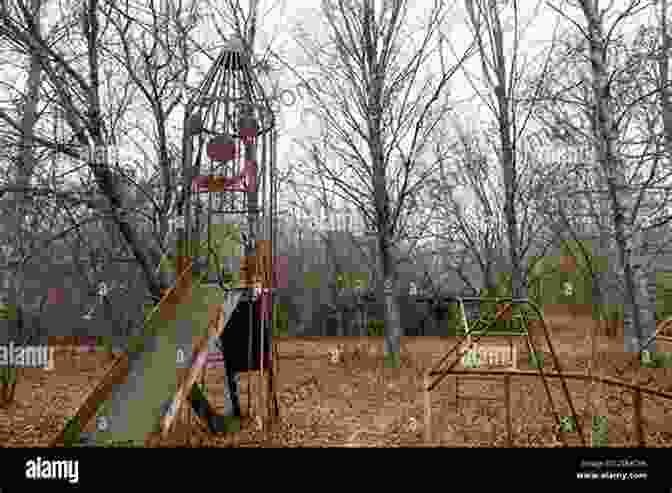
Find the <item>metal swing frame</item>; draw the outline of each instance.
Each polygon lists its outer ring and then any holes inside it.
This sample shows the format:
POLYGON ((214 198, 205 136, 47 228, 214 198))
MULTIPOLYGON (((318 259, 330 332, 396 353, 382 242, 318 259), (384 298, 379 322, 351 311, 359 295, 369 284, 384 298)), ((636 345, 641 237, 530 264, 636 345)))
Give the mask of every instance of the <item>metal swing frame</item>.
MULTIPOLYGON (((459 357, 448 363, 450 356, 454 354, 461 356, 460 351, 465 348, 464 344, 466 340, 468 351, 484 337, 488 335, 500 335, 496 332, 489 334, 490 328, 507 313, 512 311, 515 305, 526 305, 532 308, 537 315, 554 364, 560 376, 564 396, 570 408, 577 433, 585 447, 585 440, 575 407, 567 386, 566 378, 562 374, 562 368, 555 352, 543 313, 536 303, 527 298, 499 297, 474 297, 444 296, 443 301, 458 303, 465 328, 465 334, 458 337, 458 342, 426 373, 424 386, 425 398, 428 402, 430 393, 435 388, 449 375, 454 373, 453 369, 462 361, 459 357), (475 336, 468 324, 464 307, 465 302, 484 302, 506 303, 504 307, 497 312, 493 320, 483 322, 484 328, 475 336), (446 368, 441 368, 443 364, 447 364, 446 368)), ((556 408, 542 364, 535 365, 544 386, 545 392, 552 409, 561 437, 563 435, 561 418, 556 408)), ((527 329, 529 321, 526 311, 522 311, 522 318, 524 329, 524 334, 531 355, 536 359, 537 349, 527 329)), ((478 322, 482 322, 483 315, 478 322)))

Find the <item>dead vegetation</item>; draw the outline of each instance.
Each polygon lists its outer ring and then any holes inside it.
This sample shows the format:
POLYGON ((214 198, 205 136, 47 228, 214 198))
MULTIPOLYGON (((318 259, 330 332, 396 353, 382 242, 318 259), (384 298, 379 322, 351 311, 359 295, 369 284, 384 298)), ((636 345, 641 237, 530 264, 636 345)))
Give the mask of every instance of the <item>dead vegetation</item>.
MULTIPOLYGON (((280 408, 280 421, 267 431, 260 431, 250 417, 244 417, 241 432, 219 437, 209 435, 195 417, 191 416, 178 425, 168 440, 151 437, 149 446, 235 447, 295 447, 302 446, 371 447, 426 446, 423 436, 423 394, 421 389, 423 372, 454 345, 455 338, 407 337, 403 339, 402 366, 397 369, 383 367, 381 338, 287 338, 278 340, 279 358, 278 396, 280 408)), ((53 373, 26 370, 18 385, 16 403, 0 411, 0 442, 7 446, 45 446, 104 371, 102 354, 60 355, 53 373)), ((448 377, 432 394, 434 420, 432 445, 483 447, 506 446, 503 400, 478 400, 469 397, 503 396, 502 384, 496 381, 460 381, 460 406, 456 406, 454 378, 448 377)), ((514 447, 554 447, 560 445, 558 430, 542 384, 538 378, 512 378, 513 442, 514 447)), ((622 352, 622 341, 605 339, 598 341, 602 351, 596 365, 602 374, 666 392, 672 392, 672 369, 627 368, 632 356, 622 352)), ((634 446, 632 394, 627 389, 605 386, 599 408, 608 415, 609 446, 634 446)), ((591 356, 591 348, 585 344, 585 337, 573 335, 585 333, 585 322, 573 321, 575 331, 559 330, 553 332, 554 347, 565 372, 585 372, 591 356)), ((672 446, 672 402, 644 396, 643 414, 646 445, 652 447, 672 446)), ((589 385, 582 381, 568 380, 569 390, 586 434, 590 428, 589 385)), ((224 386, 217 370, 209 370, 205 377, 209 398, 215 406, 222 406, 224 386)), ((570 414, 558 380, 550 380, 552 396, 561 416, 570 414)), ((242 377, 242 406, 247 409, 247 385, 249 374, 242 377)), ((580 446, 577 433, 566 433, 569 445, 580 446)), ((529 368, 522 355, 518 368, 529 368)))

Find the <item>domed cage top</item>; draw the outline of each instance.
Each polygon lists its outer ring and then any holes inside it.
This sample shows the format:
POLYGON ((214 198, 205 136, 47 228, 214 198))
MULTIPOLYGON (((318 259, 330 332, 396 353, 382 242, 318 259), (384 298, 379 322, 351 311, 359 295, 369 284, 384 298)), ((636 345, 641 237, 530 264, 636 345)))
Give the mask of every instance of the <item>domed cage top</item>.
POLYGON ((273 257, 273 233, 276 192, 274 188, 276 135, 275 118, 263 88, 250 63, 251 58, 238 40, 229 43, 219 55, 198 89, 186 105, 183 150, 183 196, 178 205, 178 212, 184 219, 183 253, 192 258, 197 272, 207 269, 209 281, 224 281, 225 274, 239 274, 240 288, 270 284, 259 278, 270 275, 269 269, 255 269, 252 265, 258 246, 262 246, 260 254, 270 262, 273 257), (241 241, 239 252, 228 251, 224 259, 216 258, 218 243, 236 229, 237 233, 228 239, 241 241))

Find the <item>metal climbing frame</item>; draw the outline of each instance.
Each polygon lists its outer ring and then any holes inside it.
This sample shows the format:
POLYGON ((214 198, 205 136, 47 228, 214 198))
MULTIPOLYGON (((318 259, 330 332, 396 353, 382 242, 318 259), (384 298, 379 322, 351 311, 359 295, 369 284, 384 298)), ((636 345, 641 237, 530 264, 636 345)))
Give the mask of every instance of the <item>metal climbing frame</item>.
MULTIPOLYGON (((272 327, 275 247, 276 183, 276 139, 275 118, 262 85, 250 65, 251 55, 240 40, 234 40, 224 47, 198 89, 186 105, 183 144, 182 189, 178 202, 177 243, 178 273, 190 264, 201 270, 206 269, 206 282, 219 284, 224 290, 241 290, 244 300, 258 300, 261 332, 260 369, 264 374, 264 338, 270 338, 272 327), (215 244, 214 225, 228 224, 237 227, 242 240, 240 250, 233 255, 241 257, 239 282, 231 282, 225 274, 235 275, 234 258, 220 259, 215 244)), ((250 361, 252 357, 252 335, 254 314, 250 307, 250 361)), ((270 388, 273 393, 273 365, 270 369, 270 388)), ((186 282, 191 282, 191 276, 186 276, 186 282)))
MULTIPOLYGON (((427 400, 431 391, 450 374, 460 361, 459 351, 464 348, 463 341, 467 342, 466 351, 470 350, 483 337, 487 336, 492 326, 506 314, 512 312, 515 305, 526 305, 532 308, 539 318, 550 353, 557 371, 560 375, 563 392, 570 408, 575 425, 583 446, 586 445, 581 426, 564 377, 562 368, 554 350, 543 314, 537 305, 532 301, 526 298, 499 297, 493 298, 467 297, 453 296, 455 297, 443 297, 444 301, 458 302, 465 329, 465 334, 459 337, 458 342, 444 355, 442 359, 429 370, 426 375, 425 394, 427 400), (475 325, 481 330, 475 331, 469 327, 464 306, 464 302, 494 302, 503 305, 492 320, 486 320, 483 315, 475 325), (452 362, 447 361, 454 353, 457 357, 452 362), (441 368, 447 362, 447 367, 441 368)), ((546 394, 553 411, 561 437, 563 437, 563 429, 561 418, 556 408, 542 364, 537 364, 537 369, 543 383, 546 394)), ((538 355, 534 341, 527 329, 530 321, 526 310, 522 310, 521 315, 526 341, 531 355, 538 355)), ((500 334, 495 332, 490 335, 500 334)), ((563 438, 563 444, 566 445, 563 438)))

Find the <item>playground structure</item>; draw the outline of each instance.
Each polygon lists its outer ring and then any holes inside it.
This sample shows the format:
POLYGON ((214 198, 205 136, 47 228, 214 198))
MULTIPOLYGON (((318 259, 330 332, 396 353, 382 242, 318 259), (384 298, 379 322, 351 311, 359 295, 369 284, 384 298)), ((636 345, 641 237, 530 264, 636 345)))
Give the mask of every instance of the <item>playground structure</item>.
MULTIPOLYGON (((425 373, 423 383, 425 424, 424 429, 424 439, 426 443, 432 443, 432 406, 431 393, 449 374, 455 378, 455 403, 458 410, 460 402, 460 381, 465 379, 504 381, 504 397, 468 397, 479 400, 505 400, 506 446, 513 446, 511 389, 512 377, 540 377, 556 422, 561 446, 568 446, 564 436, 567 430, 558 412, 549 387, 547 378, 560 378, 564 396, 572 414, 569 418, 574 425, 570 430, 577 433, 582 446, 586 447, 586 439, 566 382, 569 379, 597 382, 631 390, 633 402, 633 434, 637 446, 646 446, 643 429, 642 406, 642 394, 658 397, 672 402, 671 394, 613 378, 577 373, 564 372, 556 355, 543 314, 537 305, 529 299, 460 297, 443 297, 443 301, 458 303, 464 330, 457 343, 434 365, 425 373), (536 371, 518 369, 515 347, 510 341, 509 369, 475 369, 488 351, 479 351, 478 342, 487 335, 510 337, 524 337, 530 356, 535 363, 536 371), (538 362, 537 347, 528 330, 530 322, 524 309, 519 316, 522 331, 489 333, 495 322, 512 313, 514 305, 527 305, 535 311, 539 318, 537 328, 541 328, 556 371, 544 371, 543 360, 538 362), (484 315, 470 328, 464 305, 465 302, 479 303, 483 301, 497 302, 500 308, 492 319, 484 315), (463 363, 464 369, 455 369, 459 363, 463 363)), ((658 324, 655 332, 642 346, 643 352, 655 341, 668 342, 670 338, 661 335, 672 326, 672 316, 658 324)), ((642 354, 638 352, 628 365, 632 367, 641 361, 642 354)), ((494 347, 494 351, 501 352, 501 348, 494 347)))
MULTIPOLYGON (((115 422, 138 421, 139 433, 122 434, 119 425, 102 427, 112 441, 148 432, 154 405, 165 399, 158 394, 167 392, 171 397, 160 419, 162 436, 166 437, 189 410, 185 400, 211 430, 222 429, 213 424, 213 411, 204 397, 195 394, 196 383, 203 377, 208 356, 230 333, 240 331, 240 325, 230 324, 234 313, 244 302, 249 310, 248 344, 234 347, 224 343, 224 361, 239 358, 241 349, 247 350, 247 365, 238 365, 240 371, 258 371, 260 382, 256 412, 263 424, 279 413, 274 395, 274 358, 268 358, 274 288, 278 285, 275 275, 274 235, 275 195, 274 185, 275 135, 273 118, 260 86, 251 73, 246 55, 240 45, 232 44, 225 48, 186 107, 183 149, 183 183, 174 224, 177 234, 177 261, 175 285, 167 290, 148 318, 156 317, 163 321, 159 330, 186 330, 190 337, 195 334, 194 325, 200 324, 201 331, 187 350, 174 339, 157 336, 151 348, 136 356, 120 355, 108 374, 86 399, 75 415, 83 424, 96 416, 101 419, 100 404, 116 393, 113 413, 115 422), (218 225, 236 225, 242 239, 239 245, 241 263, 237 279, 233 275, 236 253, 222 254, 218 225), (155 385, 162 391, 131 406, 135 399, 127 392, 130 387, 144 389, 155 385), (174 383, 168 378, 176 353, 178 366, 174 383), (204 323, 193 315, 199 310, 208 315, 204 323), (258 332, 259 350, 254 354, 254 335, 258 332), (180 369, 180 351, 184 363, 180 369)), ((509 444, 513 443, 510 422, 510 396, 511 376, 535 376, 541 378, 558 425, 563 429, 546 379, 560 378, 582 445, 586 442, 565 380, 569 378, 592 379, 632 389, 634 398, 638 442, 642 443, 641 392, 668 398, 672 396, 615 380, 562 373, 541 311, 527 299, 448 297, 443 301, 458 302, 465 330, 464 337, 425 376, 426 429, 427 441, 431 440, 431 391, 450 373, 457 378, 504 378, 509 444), (488 336, 491 325, 513 311, 513 305, 527 304, 536 311, 557 372, 545 371, 540 364, 534 372, 515 369, 501 371, 455 370, 465 354, 477 346, 480 339, 488 336), (493 321, 479 320, 475 327, 469 327, 464 303, 500 302, 500 308, 493 321), (442 368, 452 354, 459 357, 442 368)), ((536 345, 527 330, 530 323, 524 312, 521 319, 523 331, 507 337, 523 336, 531 355, 537 355, 536 345)), ((517 357, 511 343, 511 361, 515 364, 517 357)), ((232 391, 231 372, 227 369, 226 376, 232 391)), ((62 440, 66 429, 54 441, 62 440)))
MULTIPOLYGON (((273 289, 277 284, 274 274, 276 192, 275 187, 276 144, 275 119, 261 84, 250 68, 250 55, 240 40, 233 40, 222 51, 195 94, 186 104, 183 143, 183 173, 182 196, 177 208, 179 222, 177 226, 177 273, 197 265, 206 284, 216 284, 226 292, 240 292, 240 301, 248 301, 248 362, 237 370, 258 370, 261 378, 268 378, 268 386, 260 384, 261 393, 273 392, 273 371, 270 347, 265 347, 271 336, 273 307, 273 289), (260 331, 258 361, 253 361, 254 330, 260 331), (241 256, 239 278, 236 283, 234 270, 235 258, 241 256), (233 251, 217 252, 217 246, 222 247, 233 242, 233 251), (224 238, 215 234, 224 225, 234 226, 224 231, 224 238), (210 163, 206 174, 202 174, 205 157, 210 163)), ((258 410, 266 418, 272 415, 268 395, 262 395, 258 410)), ((206 347, 212 348, 214 339, 231 342, 241 340, 222 336, 223 326, 206 347)), ((244 348, 228 346, 224 360, 231 360, 244 348)), ((188 275, 181 279, 187 283, 178 289, 188 290, 194 276, 188 275)), ((226 376, 230 387, 236 386, 229 366, 226 376)), ((197 376, 190 372, 185 378, 191 388, 197 376)), ((187 394, 185 390, 174 402, 176 409, 187 394)), ((236 308, 237 300, 228 308, 233 312, 236 308)), ((207 358, 207 349, 202 349, 202 358, 207 358)), ((238 389, 230 388, 232 394, 238 389)))
MULTIPOLYGON (((240 418, 239 395, 233 372, 254 371, 259 373, 258 398, 254 411, 263 427, 279 415, 275 393, 271 335, 273 307, 273 290, 277 283, 274 261, 276 195, 275 184, 275 120, 261 85, 250 68, 250 57, 240 41, 234 40, 223 49, 194 95, 188 100, 185 110, 183 145, 182 188, 178 191, 177 216, 172 221, 176 235, 176 264, 174 285, 167 289, 144 321, 144 326, 155 325, 156 331, 146 335, 139 348, 126 354, 116 354, 117 361, 79 407, 72 422, 84 424, 97 417, 96 442, 143 443, 158 423, 164 438, 191 409, 208 425, 211 433, 236 429, 235 420, 240 418), (195 384, 204 374, 208 353, 223 351, 225 362, 236 361, 235 368, 228 364, 225 370, 232 407, 227 416, 217 415, 195 384), (241 337, 243 319, 248 322, 247 338, 241 337), (235 260, 241 257, 239 273, 235 273, 235 260), (247 317, 241 318, 241 307, 244 303, 247 317)), ((67 425, 51 444, 61 443, 68 430, 67 425)))

